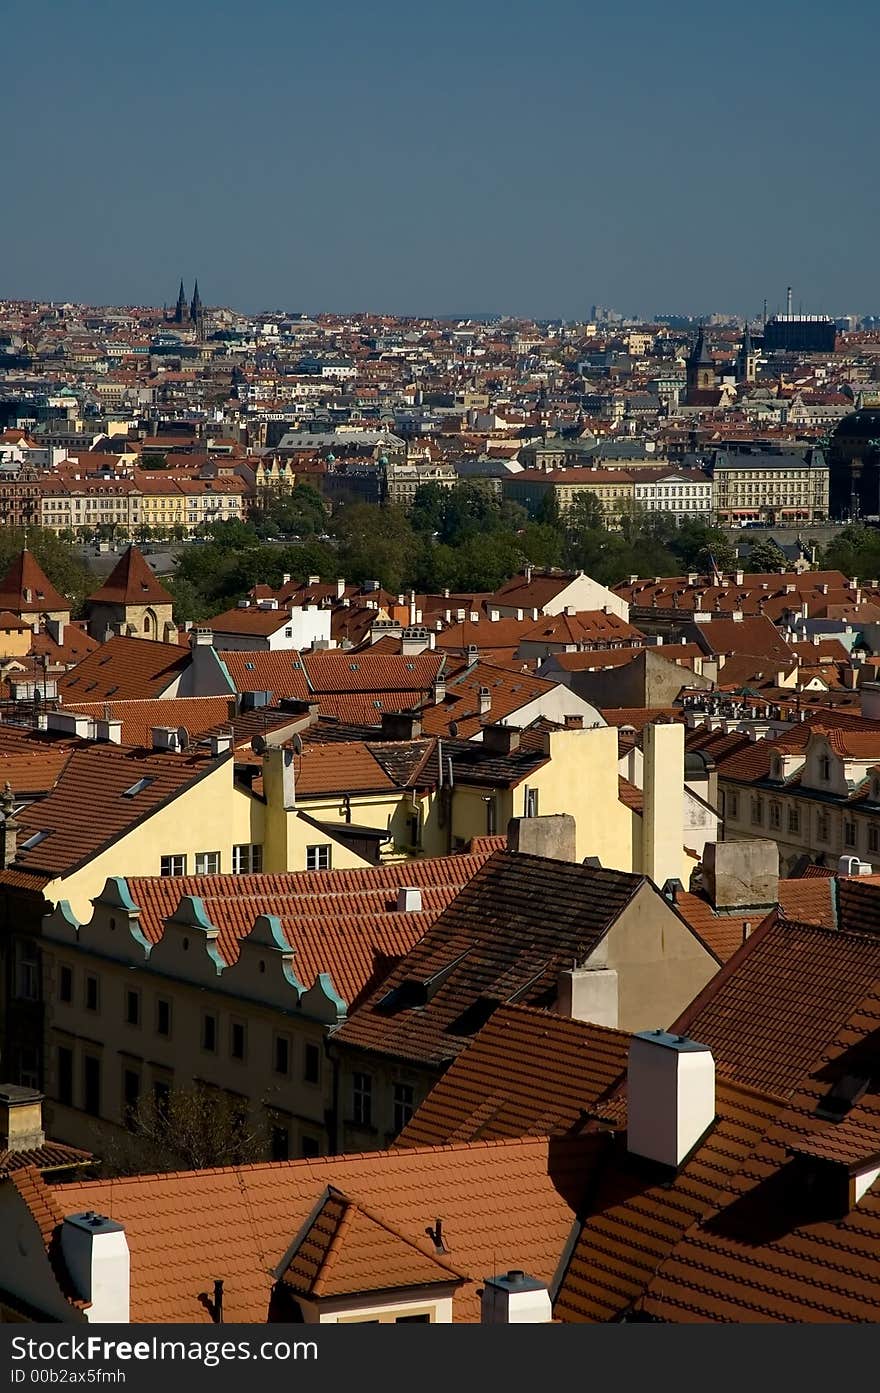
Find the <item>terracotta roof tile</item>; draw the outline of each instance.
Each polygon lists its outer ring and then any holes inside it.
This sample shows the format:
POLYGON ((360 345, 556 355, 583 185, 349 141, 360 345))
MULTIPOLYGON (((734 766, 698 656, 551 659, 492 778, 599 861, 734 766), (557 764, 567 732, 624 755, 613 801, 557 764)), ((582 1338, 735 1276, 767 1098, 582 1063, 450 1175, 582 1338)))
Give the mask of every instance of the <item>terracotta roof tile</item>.
POLYGON ((740 1167, 726 1195, 684 1235, 651 1282, 641 1308, 657 1319, 680 1322, 876 1322, 880 1316, 880 1194, 875 1184, 853 1205, 847 1194, 847 1177, 861 1166, 870 1170, 880 1148, 880 1100, 876 1091, 880 1006, 876 984, 871 985, 805 1072, 798 1091, 740 1167), (826 1111, 834 1086, 855 1075, 866 1090, 860 1098, 846 1082, 839 1113, 826 1111), (815 1163, 812 1185, 807 1188, 800 1177, 815 1163))
POLYGON ((620 1031, 522 1006, 503 1006, 496 1013, 452 1063, 395 1142, 398 1147, 569 1132, 618 1082, 625 1071, 630 1035, 620 1031))
POLYGON ((578 1235, 556 1299, 555 1316, 569 1322, 613 1322, 631 1311, 656 1270, 690 1226, 709 1213, 780 1108, 780 1101, 739 1084, 721 1081, 716 1090, 717 1122, 701 1145, 674 1176, 627 1154, 625 1131, 597 1136, 589 1208, 578 1235))
POLYGON ((434 1285, 465 1282, 467 1278, 453 1267, 397 1231, 379 1216, 352 1201, 340 1191, 331 1186, 322 1205, 301 1237, 283 1276, 285 1284, 299 1294, 314 1299, 434 1285))
POLYGON ((334 1038, 341 1046, 366 1048, 396 1057, 437 1065, 456 1056, 498 1007, 515 998, 524 1004, 541 1005, 555 996, 558 971, 586 959, 608 928, 645 882, 642 877, 503 851, 492 856, 376 992, 337 1031, 334 1038), (548 920, 545 904, 553 903, 553 916, 548 920))
POLYGON ((131 545, 123 554, 103 585, 90 595, 89 602, 94 603, 135 605, 144 604, 156 604, 169 605, 173 603, 172 597, 159 581, 137 547, 131 545))
POLYGON ((32 553, 27 548, 16 556, 0 583, 0 609, 12 611, 17 614, 27 613, 32 614, 52 612, 70 612, 71 602, 52 585, 32 553))
POLYGON ((136 1322, 207 1322, 211 1318, 199 1294, 209 1292, 216 1271, 224 1273, 224 1318, 229 1322, 265 1322, 277 1267, 332 1185, 419 1248, 437 1215, 442 1215, 446 1252, 440 1258, 471 1279, 454 1297, 455 1319, 479 1320, 479 1289, 485 1276, 519 1266, 547 1283, 552 1278, 582 1194, 582 1146, 577 1142, 534 1138, 438 1148, 414 1148, 305 1161, 87 1182, 52 1191, 67 1212, 93 1208, 124 1224, 131 1252, 131 1319, 136 1322))
POLYGON ((770 917, 745 942, 670 1028, 711 1046, 720 1073, 783 1096, 796 1088, 824 1040, 832 1039, 880 972, 880 936, 843 931, 770 917))
POLYGON ((49 795, 15 814, 20 827, 14 869, 63 875, 89 859, 216 767, 216 762, 199 755, 166 755, 149 751, 131 750, 113 745, 94 745, 73 749, 49 795))
POLYGON ((307 988, 321 972, 330 975, 337 993, 352 1007, 413 947, 460 890, 485 862, 489 849, 483 852, 341 871, 232 876, 128 878, 129 891, 140 910, 139 924, 144 935, 153 944, 161 939, 166 918, 173 915, 185 895, 200 898, 208 918, 219 931, 218 946, 223 959, 230 965, 238 959, 241 939, 250 932, 259 914, 276 915, 295 954, 295 972, 307 988), (403 886, 421 889, 422 911, 397 910, 397 891, 403 886))
POLYGON ((58 679, 58 691, 64 702, 89 702, 102 701, 115 697, 121 700, 158 698, 169 688, 191 661, 190 651, 180 646, 124 636, 115 636, 89 653, 74 667, 58 679))

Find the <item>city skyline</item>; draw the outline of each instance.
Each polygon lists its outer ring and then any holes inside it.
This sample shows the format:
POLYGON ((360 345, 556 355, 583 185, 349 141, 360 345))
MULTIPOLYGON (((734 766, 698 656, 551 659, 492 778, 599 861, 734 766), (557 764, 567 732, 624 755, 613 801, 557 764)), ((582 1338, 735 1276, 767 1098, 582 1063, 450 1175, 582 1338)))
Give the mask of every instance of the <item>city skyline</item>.
POLYGON ((614 15, 561 1, 540 12, 525 4, 446 7, 444 27, 415 18, 395 0, 385 0, 367 16, 346 3, 331 18, 257 0, 244 28, 227 7, 153 5, 148 36, 104 2, 80 11, 41 2, 9 6, 6 23, 10 52, 39 54, 40 98, 35 97, 31 65, 12 65, 0 105, 17 145, 4 156, 6 188, 21 191, 18 209, 0 232, 4 297, 148 304, 189 265, 211 289, 210 301, 256 312, 270 306, 431 316, 461 313, 576 319, 595 301, 647 315, 663 303, 697 316, 713 305, 754 317, 767 295, 772 311, 792 283, 805 310, 841 314, 867 309, 862 267, 878 203, 876 185, 864 177, 870 59, 851 37, 868 12, 860 0, 843 0, 834 41, 817 6, 742 7, 712 20, 691 0, 662 15, 640 0, 614 15), (848 253, 840 256, 844 207, 848 253))

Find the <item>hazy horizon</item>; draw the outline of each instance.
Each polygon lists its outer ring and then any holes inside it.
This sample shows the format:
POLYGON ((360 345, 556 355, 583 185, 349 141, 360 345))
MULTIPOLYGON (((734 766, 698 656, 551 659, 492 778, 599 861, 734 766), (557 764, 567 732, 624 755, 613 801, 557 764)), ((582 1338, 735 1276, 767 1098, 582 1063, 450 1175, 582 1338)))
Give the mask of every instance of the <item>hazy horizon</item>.
POLYGON ((784 0, 717 13, 688 0, 665 12, 644 0, 614 10, 568 0, 448 3, 441 14, 381 0, 368 10, 344 0, 332 11, 301 10, 279 0, 255 0, 244 14, 221 0, 155 1, 145 13, 97 0, 84 7, 51 0, 8 0, 3 20, 8 61, 0 105, 10 139, 1 157, 8 210, 0 236, 0 298, 125 305, 173 303, 182 274, 189 293, 197 276, 205 303, 239 309, 450 317, 449 306, 480 305, 460 316, 583 320, 595 302, 629 315, 756 315, 783 309, 788 284, 805 313, 876 313, 875 290, 864 278, 880 197, 868 165, 873 47, 857 40, 873 19, 865 0, 840 0, 830 27, 826 8, 784 0))

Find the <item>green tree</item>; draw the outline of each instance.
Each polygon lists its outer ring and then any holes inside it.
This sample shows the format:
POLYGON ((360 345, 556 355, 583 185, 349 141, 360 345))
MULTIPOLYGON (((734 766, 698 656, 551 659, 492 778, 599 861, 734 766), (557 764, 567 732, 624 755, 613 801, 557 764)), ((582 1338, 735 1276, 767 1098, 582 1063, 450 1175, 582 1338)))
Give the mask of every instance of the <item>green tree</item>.
POLYGON ((377 578, 384 587, 393 592, 399 592, 414 574, 419 548, 418 539, 403 510, 392 506, 378 507, 356 502, 341 509, 333 524, 339 547, 339 573, 359 582, 377 578))
POLYGON ((750 549, 748 559, 749 570, 754 573, 780 573, 788 569, 789 562, 779 546, 770 538, 761 539, 753 544, 750 549))

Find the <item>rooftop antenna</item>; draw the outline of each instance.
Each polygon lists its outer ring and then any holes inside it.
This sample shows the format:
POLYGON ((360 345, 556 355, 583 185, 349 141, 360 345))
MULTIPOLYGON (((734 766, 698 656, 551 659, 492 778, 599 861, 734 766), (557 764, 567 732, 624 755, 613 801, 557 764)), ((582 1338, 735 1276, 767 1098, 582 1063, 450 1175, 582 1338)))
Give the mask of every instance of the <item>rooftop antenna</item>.
POLYGON ((789 318, 792 314, 792 286, 787 286, 786 309, 786 313, 789 318))
POLYGON ((765 328, 767 323, 767 301, 766 296, 763 301, 763 321, 765 328))

